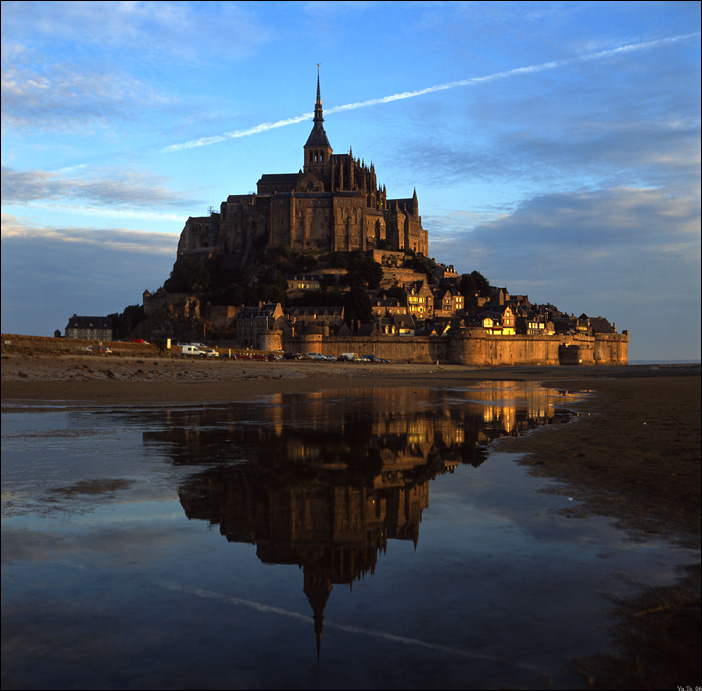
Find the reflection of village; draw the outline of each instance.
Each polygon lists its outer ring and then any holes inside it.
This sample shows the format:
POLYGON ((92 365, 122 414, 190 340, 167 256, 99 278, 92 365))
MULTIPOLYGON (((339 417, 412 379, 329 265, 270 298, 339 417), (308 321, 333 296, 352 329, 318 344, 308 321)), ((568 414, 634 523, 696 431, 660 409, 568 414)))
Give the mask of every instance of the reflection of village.
POLYGON ((296 564, 303 570, 304 591, 312 607, 318 647, 322 631, 323 612, 333 584, 349 585, 375 570, 379 552, 386 552, 388 539, 418 541, 422 511, 429 506, 429 482, 439 474, 453 472, 460 463, 478 467, 487 457, 486 444, 497 437, 522 434, 533 427, 565 421, 567 415, 555 408, 574 398, 566 393, 509 382, 491 382, 468 391, 402 388, 328 392, 306 395, 275 396, 265 404, 170 411, 163 432, 145 432, 145 443, 165 446, 175 465, 206 466, 183 482, 178 493, 187 517, 215 524, 229 541, 256 544, 258 557, 263 563, 296 564))

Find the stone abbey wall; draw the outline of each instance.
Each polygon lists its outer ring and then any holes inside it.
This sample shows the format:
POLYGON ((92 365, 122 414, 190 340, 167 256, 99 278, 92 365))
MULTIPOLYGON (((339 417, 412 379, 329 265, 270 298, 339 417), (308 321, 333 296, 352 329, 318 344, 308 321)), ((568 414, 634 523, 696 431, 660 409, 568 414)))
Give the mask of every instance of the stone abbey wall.
POLYGON ((548 336, 536 335, 492 336, 479 329, 467 329, 453 335, 421 337, 413 336, 377 336, 365 338, 343 338, 325 337, 319 334, 279 340, 280 346, 275 348, 298 353, 316 352, 334 356, 352 352, 360 356, 369 354, 395 362, 430 363, 440 362, 473 366, 628 365, 628 333, 590 336, 548 336))

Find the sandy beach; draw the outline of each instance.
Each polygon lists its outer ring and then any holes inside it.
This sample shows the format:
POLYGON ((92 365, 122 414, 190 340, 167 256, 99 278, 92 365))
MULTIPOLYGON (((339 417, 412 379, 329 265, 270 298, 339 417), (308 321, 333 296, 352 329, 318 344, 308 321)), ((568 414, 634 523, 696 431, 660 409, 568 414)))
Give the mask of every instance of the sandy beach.
MULTIPOLYGON (((523 380, 545 382, 560 389, 590 392, 586 398, 572 407, 580 416, 570 425, 542 428, 524 437, 507 437, 496 442, 501 450, 524 454, 521 461, 535 473, 561 480, 563 492, 579 500, 571 518, 586 520, 589 514, 607 516, 630 532, 633 540, 659 538, 700 550, 700 365, 638 366, 607 368, 528 368, 476 369, 447 365, 188 360, 145 352, 133 355, 91 355, 4 351, 2 356, 2 400, 4 410, 20 404, 46 402, 110 405, 237 401, 261 395, 363 387, 458 387, 482 380, 523 380)), ((700 566, 682 574, 674 587, 649 589, 634 601, 619 603, 621 618, 618 631, 619 649, 599 658, 582 660, 582 672, 589 688, 671 688, 700 685, 700 566)))

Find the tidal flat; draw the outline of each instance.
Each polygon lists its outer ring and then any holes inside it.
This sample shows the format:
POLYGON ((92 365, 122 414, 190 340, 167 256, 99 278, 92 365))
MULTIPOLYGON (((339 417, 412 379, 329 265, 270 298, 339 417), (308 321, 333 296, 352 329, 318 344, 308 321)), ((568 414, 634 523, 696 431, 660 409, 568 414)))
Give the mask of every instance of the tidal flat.
POLYGON ((569 381, 512 371, 486 381, 486 374, 417 369, 381 386, 379 370, 346 381, 282 378, 302 391, 259 391, 272 380, 246 381, 251 393, 236 401, 236 382, 226 382, 232 401, 135 401, 22 397, 3 398, 3 688, 608 688, 660 688, 672 678, 687 686, 699 683, 699 588, 699 520, 694 529, 694 492, 699 497, 699 411, 698 372, 629 371, 619 378, 573 369, 569 381), (665 498, 677 490, 677 505, 665 498))

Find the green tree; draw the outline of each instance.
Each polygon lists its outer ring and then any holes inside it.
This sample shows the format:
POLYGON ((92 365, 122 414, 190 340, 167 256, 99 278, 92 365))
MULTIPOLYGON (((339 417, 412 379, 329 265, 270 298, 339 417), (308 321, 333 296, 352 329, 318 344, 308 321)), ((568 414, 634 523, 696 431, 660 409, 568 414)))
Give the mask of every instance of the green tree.
POLYGON ((236 283, 231 283, 224 291, 224 305, 241 305, 244 301, 244 291, 240 285, 236 283))
POLYGON ((134 304, 125 308, 121 314, 115 313, 109 315, 115 338, 125 338, 130 336, 132 331, 140 323, 146 319, 146 317, 143 306, 134 304))
POLYGON ((317 267, 319 261, 313 255, 305 253, 300 253, 294 257, 292 264, 296 272, 303 272, 311 270, 317 267))
POLYGON ((174 293, 182 292, 185 293, 193 293, 204 292, 208 290, 210 286, 210 273, 205 265, 196 257, 192 255, 185 255, 178 258, 175 263, 169 278, 164 284, 164 288, 167 292, 174 293))
POLYGON ((480 273, 476 269, 470 274, 475 282, 476 288, 480 295, 484 297, 488 297, 490 290, 490 282, 480 273))
POLYGON ((464 297, 471 298, 478 292, 477 286, 474 278, 469 274, 461 274, 458 284, 458 290, 464 297))
POLYGON ((344 297, 344 307, 345 321, 349 324, 353 322, 358 321, 365 323, 372 321, 373 316, 372 311, 371 301, 367 291, 359 286, 353 286, 344 297))
POLYGON ((382 279, 383 273, 381 265, 361 251, 355 251, 347 256, 348 283, 353 286, 366 286, 372 289, 378 287, 382 279))
POLYGON ((406 297, 406 293, 404 289, 399 286, 393 286, 385 291, 385 297, 388 299, 393 299, 397 300, 404 301, 406 297))

